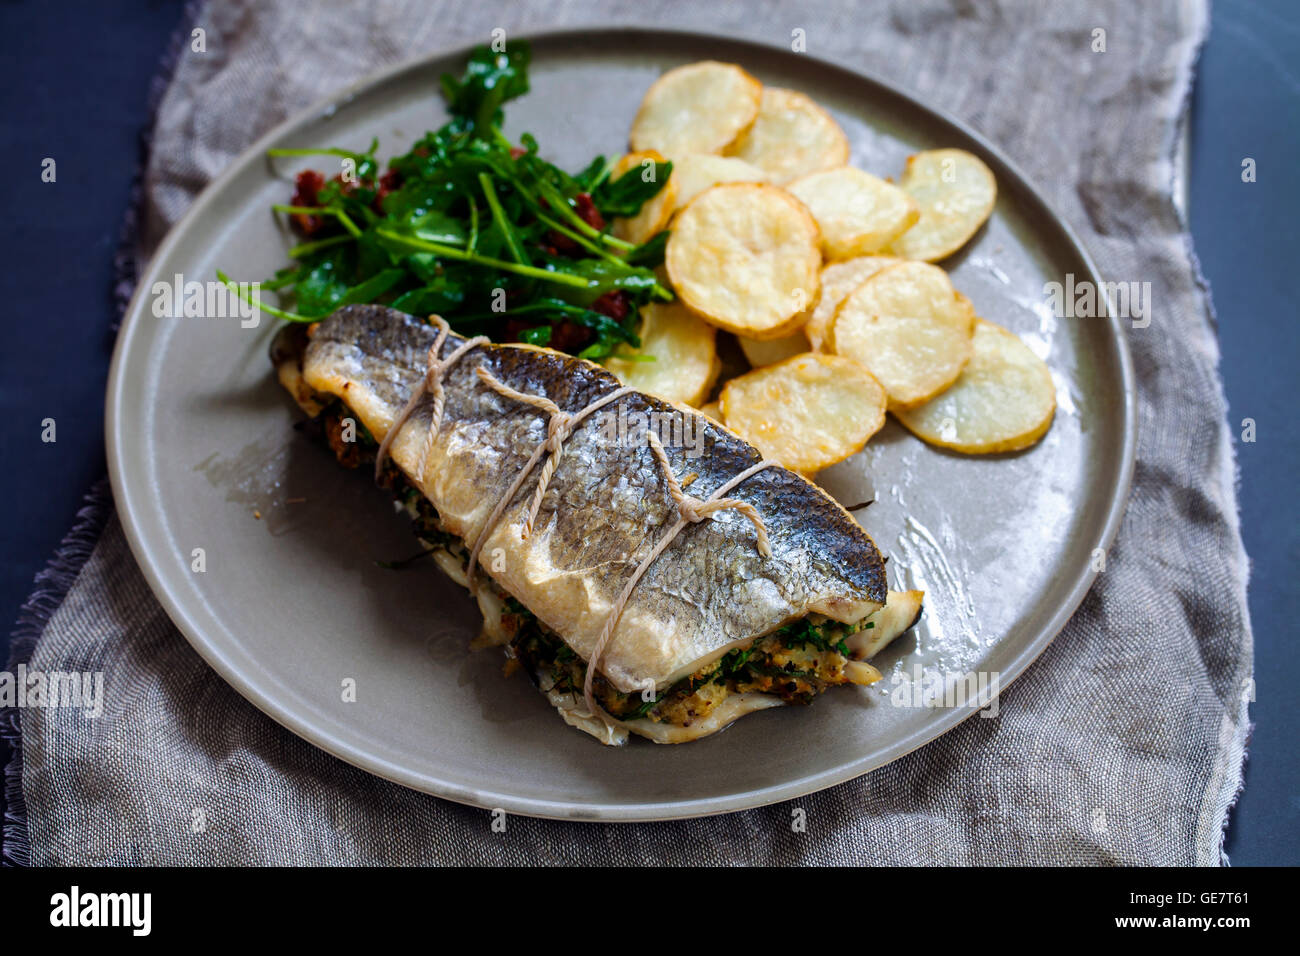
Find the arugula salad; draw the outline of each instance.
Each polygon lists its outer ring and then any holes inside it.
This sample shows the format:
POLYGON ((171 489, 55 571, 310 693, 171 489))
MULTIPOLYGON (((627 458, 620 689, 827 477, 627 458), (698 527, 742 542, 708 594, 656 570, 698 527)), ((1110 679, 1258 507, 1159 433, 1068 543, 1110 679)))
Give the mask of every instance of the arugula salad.
MULTIPOLYGON (((672 164, 666 161, 612 176, 613 162, 597 155, 582 171, 567 173, 541 157, 536 139, 526 132, 513 144, 502 132, 504 104, 528 92, 529 46, 519 41, 499 51, 480 46, 471 56, 462 78, 444 74, 439 85, 451 119, 383 166, 376 156, 377 139, 363 153, 342 149, 272 149, 271 157, 324 156, 336 158, 343 170, 332 177, 311 169, 298 173, 292 200, 272 209, 287 216, 302 240, 287 252, 293 263, 259 284, 262 291, 277 291, 283 307, 255 302, 264 312, 292 322, 317 322, 346 304, 379 303, 416 315, 441 314, 458 333, 543 345, 598 361, 622 346, 638 347, 637 310, 651 301, 672 301, 673 293, 657 281, 654 269, 663 262, 667 230, 639 246, 610 234, 613 219, 634 216, 669 180, 672 164)), ((238 286, 220 270, 217 277, 238 292, 238 286)))

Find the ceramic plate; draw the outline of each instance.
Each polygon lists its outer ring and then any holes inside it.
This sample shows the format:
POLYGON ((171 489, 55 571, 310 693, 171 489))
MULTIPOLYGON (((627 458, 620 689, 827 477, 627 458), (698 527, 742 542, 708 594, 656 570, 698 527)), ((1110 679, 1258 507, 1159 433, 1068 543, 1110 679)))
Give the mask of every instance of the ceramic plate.
POLYGON ((982 315, 1019 333, 1052 366, 1059 405, 1055 423, 1041 444, 1017 456, 965 457, 927 447, 892 421, 864 452, 820 475, 822 484, 847 505, 876 499, 857 515, 888 558, 892 586, 922 587, 929 593, 923 623, 876 661, 886 678, 874 687, 833 689, 811 705, 753 714, 721 734, 689 745, 606 748, 565 725, 521 674, 504 680, 500 651, 467 652, 479 618, 467 595, 430 565, 384 571, 375 562, 407 556, 416 548, 408 527, 363 472, 347 472, 292 427, 299 414, 275 382, 266 355, 275 319, 248 330, 236 319, 155 317, 151 287, 176 275, 207 282, 219 267, 239 278, 263 278, 282 265, 293 238, 268 208, 290 198, 293 174, 313 161, 268 161, 269 146, 365 147, 374 136, 386 158, 444 120, 436 79, 462 70, 468 50, 428 57, 375 76, 273 130, 211 184, 169 236, 142 279, 117 343, 108 395, 107 438, 118 512, 149 583, 183 634, 226 681, 269 715, 313 744, 375 774, 448 799, 523 814, 582 819, 657 820, 738 810, 798 796, 861 775, 932 740, 972 713, 971 707, 906 706, 911 693, 941 674, 996 673, 1003 688, 1043 650, 1077 607, 1093 577, 1093 554, 1113 537, 1126 498, 1134 441, 1133 374, 1120 327, 1111 319, 1057 320, 1042 293, 1045 281, 1097 281, 1094 266, 1071 232, 1000 152, 966 127, 881 82, 802 54, 727 39, 661 31, 611 30, 535 36, 531 93, 507 107, 507 136, 534 133, 547 156, 567 169, 624 149, 630 121, 645 89, 664 69, 703 57, 738 62, 766 83, 803 90, 833 112, 852 140, 852 162, 880 175, 897 175, 910 151, 939 146, 963 147, 983 157, 997 175, 1000 196, 989 224, 945 266, 982 315), (355 680, 356 701, 345 703, 342 685, 355 680), (201 547, 206 570, 191 569, 201 547))

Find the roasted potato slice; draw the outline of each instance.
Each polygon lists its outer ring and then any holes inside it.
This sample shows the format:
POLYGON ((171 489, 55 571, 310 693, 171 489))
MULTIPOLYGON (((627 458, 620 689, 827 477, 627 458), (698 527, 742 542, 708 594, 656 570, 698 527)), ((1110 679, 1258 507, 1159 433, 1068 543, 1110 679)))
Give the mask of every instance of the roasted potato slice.
POLYGON ((727 148, 728 155, 735 156, 765 171, 773 183, 782 184, 812 173, 841 166, 848 162, 850 150, 846 134, 831 115, 803 93, 780 88, 764 87, 758 113, 753 124, 727 148))
POLYGON ((846 638, 850 658, 854 660, 869 660, 913 626, 920 619, 925 591, 915 590, 901 592, 890 590, 887 594, 886 605, 868 617, 872 626, 858 631, 846 638))
POLYGON ((1049 430, 1055 411, 1055 388, 1048 366, 1014 334, 990 322, 976 318, 972 357, 953 386, 924 404, 908 409, 898 409, 895 414, 908 429, 929 443, 971 454, 1015 451, 1033 445, 1049 430))
POLYGON ((956 292, 943 269, 926 263, 905 262, 883 269, 862 283, 841 302, 829 327, 829 349, 860 362, 878 378, 889 394, 890 409, 915 405, 928 400, 955 382, 971 356, 974 312, 967 298, 956 292))
POLYGON ((769 178, 767 173, 741 159, 703 153, 689 153, 674 159, 672 178, 675 183, 675 204, 678 212, 700 193, 714 186, 734 182, 768 182, 769 178))
POLYGON ((720 404, 715 401, 699 406, 698 411, 720 425, 725 425, 720 404))
POLYGON ((845 297, 864 281, 882 269, 903 261, 899 258, 888 256, 864 256, 826 264, 822 269, 820 297, 803 331, 811 348, 816 351, 822 350, 827 328, 836 310, 845 297))
POLYGON ((883 249, 917 221, 919 212, 916 202, 895 185, 856 168, 842 166, 799 178, 787 185, 786 189, 807 206, 818 224, 826 257, 830 259, 842 259, 874 253, 883 249))
POLYGON ((612 357, 606 360, 606 367, 625 384, 668 401, 696 405, 706 398, 717 376, 720 366, 716 349, 716 330, 678 302, 649 304, 641 309, 640 348, 630 354, 649 357, 653 360, 612 357))
POLYGON ((805 351, 824 351, 826 329, 841 301, 854 289, 872 275, 884 268, 905 261, 893 256, 865 256, 828 263, 821 269, 819 297, 803 328, 779 339, 764 341, 745 338, 738 339, 751 366, 758 367, 775 363, 805 351))
POLYGON ((739 343, 750 365, 756 368, 776 363, 811 350, 809 341, 802 329, 777 339, 767 340, 757 340, 738 336, 739 343))
POLYGON ((654 149, 671 156, 693 153, 720 153, 754 122, 759 110, 762 88, 759 81, 738 66, 714 61, 700 61, 670 70, 657 79, 645 94, 631 129, 629 146, 636 151, 654 149))
POLYGON ((995 204, 997 189, 995 177, 986 164, 971 153, 958 149, 939 149, 916 154, 908 158, 899 186, 914 199, 921 213, 917 222, 893 242, 891 251, 900 257, 935 262, 950 255, 967 242, 989 217, 995 204))
POLYGON ((766 339, 782 337, 807 320, 806 310, 816 301, 821 261, 816 224, 804 206, 784 191, 766 184, 736 183, 713 187, 698 195, 676 218, 664 255, 671 284, 686 305, 710 323, 745 337, 766 339))
POLYGON ((787 468, 806 473, 819 471, 858 452, 884 423, 886 400, 885 390, 867 370, 854 361, 839 356, 808 352, 777 364, 758 369, 728 382, 720 394, 720 404, 726 426, 787 468))
MULTIPOLYGON (((638 244, 644 243, 666 227, 676 208, 675 170, 657 194, 643 204, 636 216, 614 219, 611 230, 616 237, 638 244)), ((644 177, 653 176, 654 164, 667 162, 663 155, 653 150, 626 153, 610 169, 610 179, 616 179, 640 166, 644 177)))

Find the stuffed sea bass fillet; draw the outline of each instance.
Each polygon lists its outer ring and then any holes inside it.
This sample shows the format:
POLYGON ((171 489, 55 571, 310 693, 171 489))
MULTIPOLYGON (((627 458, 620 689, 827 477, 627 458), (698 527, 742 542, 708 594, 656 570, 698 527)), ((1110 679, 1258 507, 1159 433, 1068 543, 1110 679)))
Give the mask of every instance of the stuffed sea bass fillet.
MULTIPOLYGON (((837 502, 801 476, 777 467, 758 471, 729 493, 754 505, 766 529, 771 555, 759 554, 754 524, 737 511, 719 511, 682 529, 629 593, 595 671, 601 717, 586 708, 580 686, 587 662, 630 576, 679 514, 666 477, 645 440, 615 440, 609 416, 659 424, 659 434, 697 436, 689 451, 665 442, 665 453, 690 495, 701 499, 761 459, 756 449, 702 415, 632 391, 576 426, 566 440, 529 535, 523 525, 537 479, 525 481, 481 542, 477 595, 486 622, 477 644, 506 644, 568 722, 609 743, 622 743, 630 731, 660 742, 680 742, 713 733, 750 711, 807 699, 834 683, 869 683, 880 675, 860 659, 875 653, 919 615, 919 591, 887 597, 883 560, 869 536, 837 502)), ((440 545, 439 565, 464 585, 467 552, 525 464, 548 436, 548 414, 486 385, 480 368, 517 392, 547 397, 570 413, 621 387, 616 378, 593 363, 547 349, 517 345, 481 345, 464 353, 441 377, 445 400, 439 429, 432 432, 433 398, 421 399, 390 441, 389 484, 422 524, 425 542, 440 545)), ((282 382, 308 414, 320 418, 340 460, 356 465, 369 455, 338 443, 339 422, 354 416, 370 446, 384 439, 424 377, 438 329, 421 320, 381 306, 347 306, 310 329, 289 327, 271 349, 282 382)), ((465 340, 449 334, 439 354, 444 360, 465 340)))

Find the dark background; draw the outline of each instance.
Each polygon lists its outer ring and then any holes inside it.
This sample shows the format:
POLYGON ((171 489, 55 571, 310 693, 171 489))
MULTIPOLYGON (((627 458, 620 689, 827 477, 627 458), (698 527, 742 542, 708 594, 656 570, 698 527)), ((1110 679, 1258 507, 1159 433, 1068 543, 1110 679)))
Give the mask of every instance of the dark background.
MULTIPOLYGON (((104 473, 103 400, 113 336, 112 261, 141 151, 140 135, 147 122, 149 85, 182 12, 177 3, 30 2, 0 5, 4 79, 0 86, 0 154, 6 159, 5 210, 1 240, 5 334, 0 340, 0 447, 5 508, 0 577, 0 633, 16 618, 33 582, 70 527, 85 491, 104 473), (40 182, 41 160, 57 159, 57 184, 40 182), (40 441, 41 420, 57 420, 57 443, 40 441)), ((1190 217, 1196 252, 1214 293, 1232 431, 1240 439, 1242 418, 1256 420, 1257 441, 1237 444, 1243 536, 1253 565, 1249 599, 1255 633, 1257 693, 1245 791, 1232 815, 1227 848, 1235 864, 1300 864, 1300 749, 1294 744, 1300 662, 1293 646, 1300 610, 1299 539, 1294 501, 1300 469, 1297 448, 1297 300, 1291 286, 1300 270, 1300 10, 1294 0, 1218 0, 1194 92, 1191 125, 1190 217), (1258 182, 1241 183, 1242 158, 1256 159, 1258 182)))

